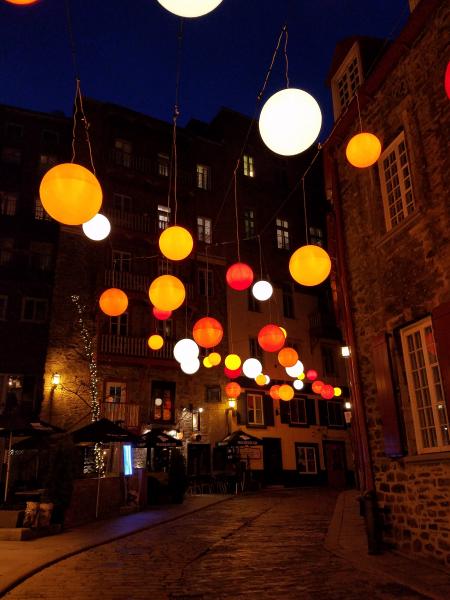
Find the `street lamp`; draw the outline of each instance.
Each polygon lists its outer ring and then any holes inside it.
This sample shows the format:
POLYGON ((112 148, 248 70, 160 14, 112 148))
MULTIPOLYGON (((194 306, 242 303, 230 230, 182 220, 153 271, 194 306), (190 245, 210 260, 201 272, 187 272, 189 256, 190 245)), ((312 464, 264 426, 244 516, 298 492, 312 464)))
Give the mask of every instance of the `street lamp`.
POLYGON ((347 358, 351 356, 351 350, 349 346, 342 346, 341 349, 341 355, 342 357, 347 358))

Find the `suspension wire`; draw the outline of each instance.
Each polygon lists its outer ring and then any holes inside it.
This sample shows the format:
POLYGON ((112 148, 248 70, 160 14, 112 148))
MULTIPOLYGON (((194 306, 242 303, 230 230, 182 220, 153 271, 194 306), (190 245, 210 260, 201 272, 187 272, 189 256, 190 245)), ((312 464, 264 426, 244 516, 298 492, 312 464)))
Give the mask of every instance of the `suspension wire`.
POLYGON ((257 237, 258 241, 259 251, 260 272, 260 278, 262 281, 263 277, 262 254, 261 237, 259 234, 257 237))
POLYGON ((288 39, 288 34, 287 25, 285 25, 285 40, 284 49, 285 67, 286 87, 289 88, 290 86, 289 76, 288 72, 289 68, 289 64, 287 51, 288 39))
POLYGON ((241 258, 240 257, 240 250, 239 229, 238 207, 237 194, 237 174, 235 171, 234 178, 234 199, 235 209, 236 229, 237 249, 238 261, 240 262, 241 258))
POLYGON ((69 43, 72 60, 73 66, 74 75, 75 79, 79 78, 77 53, 74 38, 72 23, 70 5, 70 0, 65 0, 66 18, 66 23, 69 40, 69 43))
POLYGON ((209 316, 209 264, 208 245, 205 245, 206 261, 206 316, 209 316))
POLYGON ((302 186, 303 204, 304 212, 305 232, 305 241, 308 246, 308 228, 307 213, 306 202, 305 181, 305 177, 303 176, 301 180, 302 182, 302 186))
POLYGON ((357 103, 357 107, 359 122, 361 134, 363 131, 361 115, 359 100, 359 90, 356 90, 355 94, 357 103))

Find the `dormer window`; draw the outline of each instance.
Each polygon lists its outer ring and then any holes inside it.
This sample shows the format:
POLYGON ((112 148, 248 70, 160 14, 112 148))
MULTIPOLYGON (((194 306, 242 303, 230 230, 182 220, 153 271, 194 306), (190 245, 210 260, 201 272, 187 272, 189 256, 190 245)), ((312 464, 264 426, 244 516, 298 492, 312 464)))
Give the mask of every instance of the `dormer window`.
POLYGON ((356 91, 363 81, 361 59, 358 42, 355 42, 346 56, 341 66, 336 72, 332 79, 332 86, 333 106, 335 121, 342 114, 350 103, 354 96, 356 91))

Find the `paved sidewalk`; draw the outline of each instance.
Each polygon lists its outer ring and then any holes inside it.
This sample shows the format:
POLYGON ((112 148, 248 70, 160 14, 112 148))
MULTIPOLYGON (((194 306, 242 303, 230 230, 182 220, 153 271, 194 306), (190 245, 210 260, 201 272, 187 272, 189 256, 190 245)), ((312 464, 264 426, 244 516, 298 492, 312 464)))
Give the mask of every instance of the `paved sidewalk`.
POLYGON ((0 541, 0 598, 4 595, 8 590, 35 573, 63 559, 79 553, 83 551, 146 529, 152 528, 164 523, 175 520, 209 506, 228 500, 233 496, 213 495, 188 496, 182 505, 172 505, 156 507, 141 512, 106 520, 98 521, 50 536, 28 541, 0 541))
POLYGON ((340 493, 325 541, 325 548, 335 554, 358 566, 358 568, 387 577, 410 587, 418 592, 439 600, 448 600, 450 596, 450 573, 443 568, 435 567, 426 562, 413 559, 392 551, 385 551, 380 555, 369 555, 363 517, 359 517, 358 491, 352 490, 340 493))

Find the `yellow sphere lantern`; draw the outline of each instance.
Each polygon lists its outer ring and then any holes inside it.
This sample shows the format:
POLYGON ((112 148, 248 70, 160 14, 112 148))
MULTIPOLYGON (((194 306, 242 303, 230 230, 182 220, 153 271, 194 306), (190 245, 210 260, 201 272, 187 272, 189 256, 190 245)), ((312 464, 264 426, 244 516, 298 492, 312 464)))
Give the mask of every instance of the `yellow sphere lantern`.
POLYGON ((40 198, 43 206, 47 213, 57 221, 66 225, 80 225, 90 220, 99 212, 102 202, 102 189, 95 175, 87 169, 77 164, 71 163, 64 163, 55 166, 44 175, 40 185, 40 198))
POLYGON ((346 150, 346 157, 350 164, 358 168, 365 168, 374 165, 380 156, 382 148, 380 140, 374 134, 363 132, 352 137, 348 143, 346 150))
POLYGON ((149 291, 150 302, 159 309, 162 310, 175 310, 181 306, 185 298, 185 288, 182 282, 176 277, 172 275, 162 275, 155 279, 150 286, 149 291))
POLYGON ((287 331, 284 327, 280 326, 280 330, 281 329, 283 333, 285 338, 287 338, 287 331))
POLYGON ((102 311, 107 315, 111 317, 119 316, 125 312, 128 306, 128 298, 124 291, 117 288, 109 288, 102 293, 99 300, 99 304, 102 311))
POLYGON ((222 0, 197 0, 189 2, 185 0, 158 0, 159 4, 171 13, 181 17, 193 18, 205 15, 214 10, 217 6, 221 4, 222 0))
POLYGON ((213 366, 210 361, 209 356, 205 356, 207 357, 204 357, 203 361, 202 361, 205 368, 212 368, 213 366))
POLYGON ((167 228, 161 233, 159 240, 159 247, 163 255, 170 260, 178 261, 187 258, 193 249, 193 240, 192 236, 188 230, 179 226, 175 225, 167 228))
POLYGON ((261 373, 255 378, 255 382, 260 386, 266 385, 266 377, 265 375, 261 373))
POLYGON ((154 350, 158 350, 162 348, 164 344, 164 340, 163 340, 162 336, 158 335, 159 334, 154 334, 149 337, 148 341, 148 345, 150 349, 154 350))
POLYGON ((291 400, 294 396, 294 390, 290 385, 284 384, 282 385, 281 385, 278 391, 279 396, 281 400, 287 401, 291 400))
POLYGON ((289 262, 289 270, 292 277, 296 282, 306 286, 313 286, 318 285, 324 281, 328 276, 331 270, 331 261, 327 252, 319 246, 315 245, 305 245, 296 250, 292 255, 289 262))
POLYGON ((339 387, 334 387, 334 396, 338 397, 342 395, 342 389, 339 387))
POLYGON ((216 352, 213 352, 208 355, 209 362, 210 362, 212 366, 216 366, 220 364, 221 360, 221 356, 220 354, 216 352))
POLYGON ((225 366, 229 369, 233 371, 238 369, 241 365, 241 358, 236 354, 230 354, 228 355, 227 355, 224 362, 225 362, 225 366))

